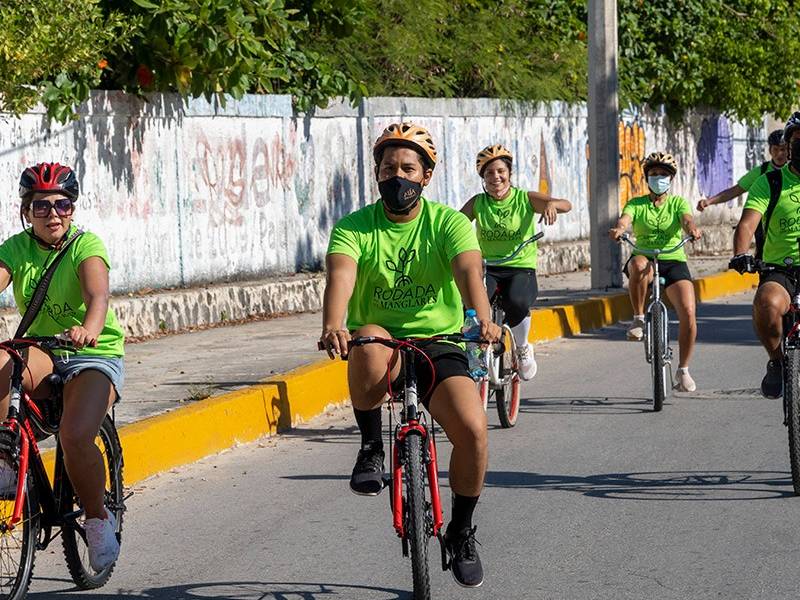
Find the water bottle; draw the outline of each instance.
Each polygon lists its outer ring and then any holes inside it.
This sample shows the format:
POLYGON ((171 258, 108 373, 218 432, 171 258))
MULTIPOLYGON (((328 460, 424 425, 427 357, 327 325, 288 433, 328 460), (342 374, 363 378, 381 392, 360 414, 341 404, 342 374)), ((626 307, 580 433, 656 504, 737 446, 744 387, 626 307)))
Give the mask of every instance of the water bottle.
MULTIPOLYGON (((468 360, 468 366, 471 377, 476 380, 487 375, 485 351, 479 343, 469 341, 466 345, 466 352, 468 360)), ((480 323, 474 309, 467 309, 462 333, 466 338, 479 340, 481 331, 480 323)))

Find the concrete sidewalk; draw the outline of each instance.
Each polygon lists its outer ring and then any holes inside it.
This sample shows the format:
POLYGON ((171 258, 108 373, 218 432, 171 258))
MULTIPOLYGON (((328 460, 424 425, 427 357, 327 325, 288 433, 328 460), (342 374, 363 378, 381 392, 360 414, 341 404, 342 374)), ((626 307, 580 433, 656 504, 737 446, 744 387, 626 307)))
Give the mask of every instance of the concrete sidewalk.
MULTIPOLYGON (((315 349, 321 326, 321 317, 318 312, 299 314, 245 324, 167 336, 126 346, 126 381, 122 400, 116 411, 118 424, 125 424, 191 404, 203 399, 262 383, 265 379, 320 360, 324 355, 315 349)), ((590 271, 582 271, 562 274, 539 276, 539 296, 535 308, 572 304, 589 298, 620 294, 620 290, 590 290, 590 271)), ((693 275, 698 278, 723 271, 727 265, 727 258, 714 257, 704 258, 693 257, 691 263, 693 275)))

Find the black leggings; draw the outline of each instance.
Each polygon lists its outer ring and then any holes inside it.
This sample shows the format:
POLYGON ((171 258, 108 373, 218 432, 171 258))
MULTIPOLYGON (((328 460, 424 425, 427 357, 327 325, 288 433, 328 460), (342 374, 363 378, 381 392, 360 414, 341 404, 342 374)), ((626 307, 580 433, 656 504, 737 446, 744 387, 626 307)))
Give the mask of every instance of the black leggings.
POLYGON ((530 314, 530 309, 537 297, 538 287, 535 269, 508 267, 487 267, 486 284, 488 296, 490 300, 499 286, 501 300, 500 304, 505 314, 505 322, 511 327, 518 325, 524 318, 530 314))

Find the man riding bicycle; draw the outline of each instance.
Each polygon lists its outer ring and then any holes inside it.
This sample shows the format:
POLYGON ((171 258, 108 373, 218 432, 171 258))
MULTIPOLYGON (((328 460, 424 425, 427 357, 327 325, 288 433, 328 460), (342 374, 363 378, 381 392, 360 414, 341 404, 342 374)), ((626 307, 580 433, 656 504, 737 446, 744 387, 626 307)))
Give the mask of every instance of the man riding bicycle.
MULTIPOLYGON (((572 206, 567 199, 556 199, 538 192, 522 190, 511 185, 513 158, 511 152, 498 143, 482 149, 477 156, 476 167, 485 191, 472 197, 460 210, 471 220, 475 220, 477 235, 483 257, 488 261, 506 258, 523 242, 536 234, 535 214, 541 214, 540 222, 550 225, 556 221, 557 214, 569 212, 572 206)), ((528 342, 531 324, 530 310, 537 296, 538 288, 536 275, 538 248, 535 242, 530 244, 515 258, 498 266, 486 266, 486 287, 490 299, 500 285, 500 298, 506 321, 510 328, 517 345, 516 350, 520 379, 529 380, 535 376, 537 368, 532 345, 528 342)))
MULTIPOLYGON (((754 258, 748 251, 757 227, 761 224, 765 233, 763 256, 764 262, 771 265, 784 266, 786 259, 791 259, 794 266, 800 264, 797 239, 800 235, 800 219, 797 214, 800 197, 800 112, 795 112, 788 121, 784 129, 784 140, 788 147, 789 162, 777 171, 760 176, 750 189, 734 238, 734 255, 729 266, 741 273, 754 271, 755 265, 754 258)), ((782 358, 783 316, 790 310, 791 296, 797 293, 795 286, 784 273, 774 271, 762 275, 753 303, 753 317, 754 329, 769 356, 766 372, 761 384, 762 395, 769 398, 777 398, 783 395, 782 358)))
MULTIPOLYGON (((373 147, 380 200, 341 219, 333 229, 326 258, 327 274, 323 305, 323 327, 321 340, 332 359, 337 354, 348 358, 348 382, 355 418, 361 433, 361 446, 349 485, 354 493, 375 496, 383 489, 384 453, 382 438, 381 407, 386 397, 388 364, 392 381, 401 373, 391 350, 377 344, 347 349, 351 336, 375 336, 401 338, 427 337, 458 332, 463 323, 462 305, 477 310, 482 339, 497 341, 501 330, 491 322, 489 303, 483 283, 480 249, 469 221, 453 209, 423 197, 422 190, 431 180, 438 156, 430 135, 423 127, 410 123, 395 123, 385 129, 373 147)), ((418 390, 428 390, 433 375, 432 393, 420 399, 453 443, 449 475, 453 498, 452 518, 444 536, 454 576, 461 585, 475 587, 483 582, 483 570, 475 545, 472 515, 482 489, 488 458, 487 420, 476 387, 469 374, 465 350, 451 343, 433 342, 423 346, 435 368, 434 375, 422 360, 418 369, 418 390)))
MULTIPOLYGON (((643 171, 648 183, 649 194, 630 199, 626 204, 616 226, 609 231, 610 238, 617 241, 631 224, 639 246, 647 250, 670 248, 680 243, 682 230, 695 240, 700 238, 701 232, 694 223, 691 208, 684 198, 669 193, 672 181, 677 172, 677 164, 671 153, 653 152, 643 160, 643 171)), ((696 389, 696 384, 689 373, 688 365, 694 348, 696 336, 695 301, 694 290, 684 248, 659 256, 660 275, 665 281, 666 294, 679 316, 679 366, 676 377, 676 390, 689 393, 696 389)), ((652 260, 645 256, 633 254, 623 269, 629 280, 629 293, 634 315, 632 324, 627 333, 628 340, 638 341, 643 339, 645 326, 644 313, 647 289, 653 278, 652 260)))

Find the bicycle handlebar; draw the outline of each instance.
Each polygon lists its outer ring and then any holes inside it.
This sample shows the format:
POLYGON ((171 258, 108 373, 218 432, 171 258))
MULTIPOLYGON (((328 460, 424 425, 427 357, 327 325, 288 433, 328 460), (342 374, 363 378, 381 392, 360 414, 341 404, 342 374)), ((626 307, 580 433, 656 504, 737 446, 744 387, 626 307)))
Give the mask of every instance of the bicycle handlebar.
POLYGON ((678 244, 671 248, 665 249, 645 249, 638 246, 632 241, 627 233, 623 233, 618 239, 629 244, 635 252, 639 253, 646 256, 658 257, 658 256, 676 251, 683 247, 688 242, 693 240, 693 236, 685 236, 678 244))
POLYGON ((7 340, 0 343, 0 347, 12 348, 16 350, 35 345, 51 351, 57 351, 76 352, 77 350, 72 341, 66 334, 57 334, 53 336, 33 336, 7 340))
MULTIPOLYGON (((416 346, 421 343, 440 341, 446 341, 458 343, 468 343, 472 342, 482 344, 487 344, 492 343, 487 340, 469 338, 461 334, 445 334, 424 338, 410 338, 404 339, 386 338, 378 336, 361 336, 353 338, 348 341, 348 349, 359 346, 375 343, 380 344, 392 349, 398 348, 407 345, 416 346)), ((318 350, 326 350, 324 345, 320 340, 317 343, 318 350)))
POLYGON ((497 266, 509 262, 518 256, 521 251, 527 246, 539 240, 544 236, 544 232, 542 231, 522 242, 509 256, 495 260, 485 260, 486 265, 491 266, 497 266))

